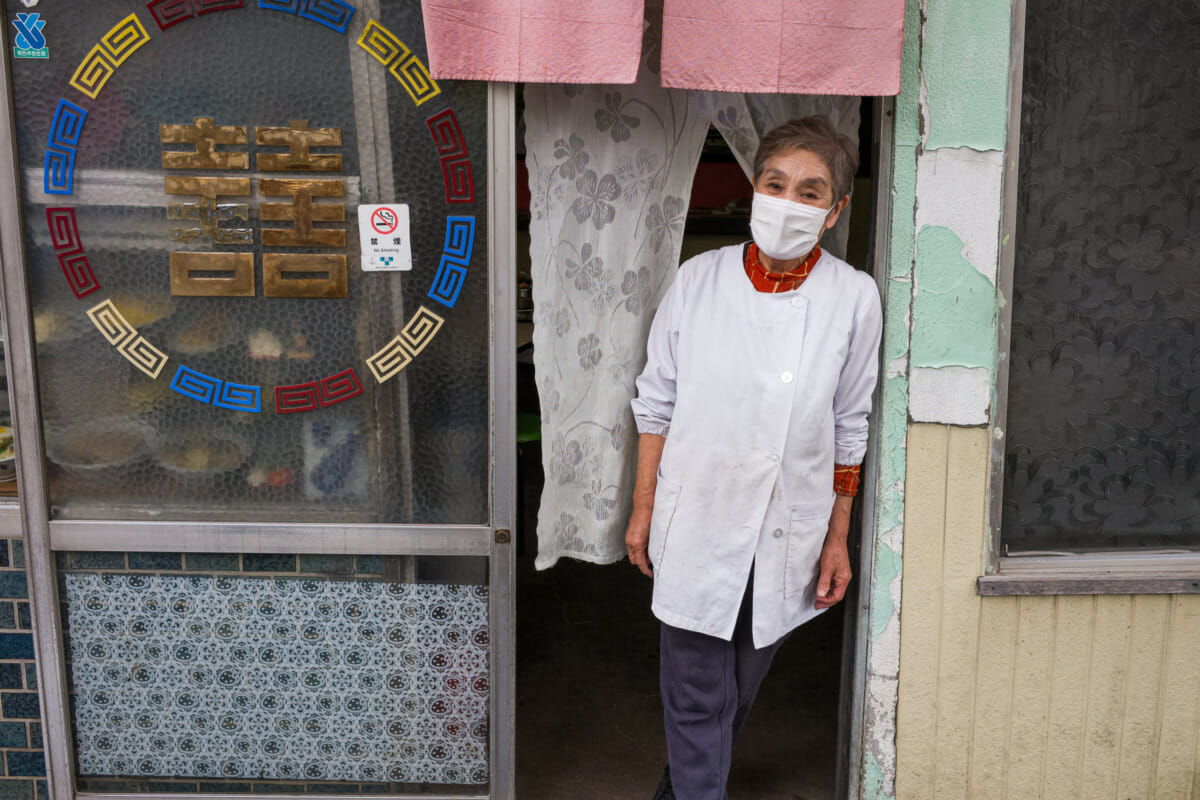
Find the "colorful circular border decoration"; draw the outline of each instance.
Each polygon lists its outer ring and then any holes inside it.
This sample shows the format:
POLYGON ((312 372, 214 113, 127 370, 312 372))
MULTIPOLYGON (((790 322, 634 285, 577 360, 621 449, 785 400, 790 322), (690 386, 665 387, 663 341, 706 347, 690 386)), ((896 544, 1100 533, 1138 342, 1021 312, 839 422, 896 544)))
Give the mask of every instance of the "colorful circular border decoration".
MULTIPOLYGON (((135 11, 110 28, 83 58, 68 84, 86 98, 94 101, 123 63, 152 38, 135 11)), ((442 93, 418 55, 375 19, 369 19, 356 43, 380 63, 419 108, 442 93)), ((76 155, 89 110, 65 97, 59 100, 50 127, 44 161, 43 189, 46 195, 73 196, 76 155)), ((453 109, 446 107, 426 119, 442 170, 446 204, 469 204, 475 201, 474 171, 464 137, 453 109)), ((476 217, 471 215, 448 215, 440 263, 426 297, 450 310, 454 308, 466 280, 475 243, 476 217)), ((128 322, 110 298, 89 307, 86 314, 108 343, 149 379, 158 379, 171 356, 153 345, 128 322)), ((444 325, 444 317, 422 304, 397 335, 364 362, 370 373, 380 385, 396 376, 420 355, 444 325)), ((52 247, 75 297, 83 299, 102 289, 84 250, 73 206, 47 206, 46 213, 52 247)), ((180 365, 169 383, 172 391, 200 402, 231 410, 262 413, 262 386, 232 383, 180 365)), ((332 406, 363 394, 364 389, 354 366, 335 374, 305 383, 275 387, 275 411, 281 415, 332 406)), ((258 0, 257 8, 289 14, 346 35, 357 8, 343 0, 258 0)), ((146 7, 161 32, 209 13, 243 9, 245 0, 151 0, 146 7)))

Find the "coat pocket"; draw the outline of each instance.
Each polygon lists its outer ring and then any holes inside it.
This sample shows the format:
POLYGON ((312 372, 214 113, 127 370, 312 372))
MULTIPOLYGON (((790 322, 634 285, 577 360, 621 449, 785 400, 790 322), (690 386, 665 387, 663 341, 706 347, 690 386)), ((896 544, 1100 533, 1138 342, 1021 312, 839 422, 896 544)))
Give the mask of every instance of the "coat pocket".
POLYGON ((811 589, 815 599, 815 588, 819 573, 820 555, 828 529, 831 511, 830 503, 820 503, 793 507, 790 517, 786 556, 784 593, 786 598, 811 589))
POLYGON ((680 485, 663 479, 660 473, 656 486, 654 506, 652 512, 648 550, 650 559, 656 570, 661 562, 665 548, 670 525, 674 516, 680 493, 680 485))

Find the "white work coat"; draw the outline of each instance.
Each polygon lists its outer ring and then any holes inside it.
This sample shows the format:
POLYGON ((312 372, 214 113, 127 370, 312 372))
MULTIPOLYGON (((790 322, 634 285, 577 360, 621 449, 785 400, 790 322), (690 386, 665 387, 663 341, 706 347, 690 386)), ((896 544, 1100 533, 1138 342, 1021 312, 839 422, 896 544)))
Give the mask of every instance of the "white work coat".
POLYGON ((878 291, 872 278, 825 252, 799 289, 773 294, 757 292, 744 271, 742 244, 699 255, 683 264, 655 315, 647 346, 647 359, 632 405, 639 432, 666 436, 654 501, 648 550, 654 573, 652 612, 666 624, 730 640, 751 569, 754 565, 753 637, 756 648, 766 646, 819 613, 814 607, 820 555, 834 503, 834 464, 859 465, 866 450, 868 417, 877 376, 882 319, 878 291))

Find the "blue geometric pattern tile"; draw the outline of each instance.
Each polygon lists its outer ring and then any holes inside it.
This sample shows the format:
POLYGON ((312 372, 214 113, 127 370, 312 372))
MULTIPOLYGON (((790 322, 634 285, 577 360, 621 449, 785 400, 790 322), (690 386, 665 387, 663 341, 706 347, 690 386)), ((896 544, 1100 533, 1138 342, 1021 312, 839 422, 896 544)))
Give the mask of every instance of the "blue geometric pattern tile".
POLYGON ((428 293, 429 297, 450 308, 454 306, 465 282, 475 237, 475 218, 471 216, 452 216, 447 218, 443 254, 431 288, 428 293))
POLYGON ((218 398, 212 402, 215 406, 232 410, 239 410, 257 413, 261 413, 261 386, 247 385, 225 382, 221 387, 218 398))
POLYGON ((83 125, 88 113, 85 109, 61 98, 56 109, 51 125, 44 162, 44 191, 48 194, 72 194, 76 153, 76 149, 79 144, 83 125))
POLYGON ((126 777, 166 775, 215 780, 359 781, 478 785, 488 781, 488 594, 485 586, 386 583, 381 581, 227 576, 69 573, 64 577, 79 775, 126 777))
POLYGON ((341 0, 305 0, 299 11, 299 16, 319 23, 341 34, 345 33, 356 10, 354 6, 341 0))
POLYGON ((345 33, 356 10, 354 6, 341 0, 259 0, 258 7, 293 14, 297 14, 301 17, 316 22, 341 34, 345 33))

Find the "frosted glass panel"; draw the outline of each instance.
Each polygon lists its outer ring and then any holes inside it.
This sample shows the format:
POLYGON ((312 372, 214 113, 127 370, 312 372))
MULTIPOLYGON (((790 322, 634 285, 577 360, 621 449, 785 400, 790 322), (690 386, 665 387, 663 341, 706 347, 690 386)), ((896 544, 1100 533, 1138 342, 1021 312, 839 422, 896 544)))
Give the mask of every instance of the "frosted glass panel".
POLYGON ((488 456, 486 85, 433 82, 427 74, 419 3, 382 0, 377 14, 338 0, 319 3, 211 3, 93 0, 84 13, 64 2, 40 5, 51 58, 12 60, 27 247, 52 511, 56 517, 434 523, 487 523, 488 456), (368 232, 364 259, 359 205, 404 205, 408 228, 387 216, 368 232))
POLYGON ((1200 150, 1200 85, 1196 80, 1195 44, 1200 38, 1200 18, 1189 4, 1163 0, 1142 3, 1029 0, 1022 105, 1019 197, 1002 541, 1010 552, 1144 548, 1200 548, 1200 252, 1200 196, 1196 179, 1196 155, 1200 150))

